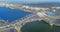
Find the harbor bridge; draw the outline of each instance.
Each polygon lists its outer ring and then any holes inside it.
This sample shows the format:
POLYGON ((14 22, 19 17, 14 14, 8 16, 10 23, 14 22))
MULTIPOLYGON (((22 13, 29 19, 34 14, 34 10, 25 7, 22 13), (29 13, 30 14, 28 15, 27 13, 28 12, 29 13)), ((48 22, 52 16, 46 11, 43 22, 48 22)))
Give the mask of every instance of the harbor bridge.
MULTIPOLYGON (((32 22, 32 21, 41 20, 43 19, 43 20, 46 20, 47 23, 49 19, 51 19, 51 21, 54 21, 52 19, 60 19, 60 16, 57 16, 55 17, 53 16, 53 17, 49 16, 45 14, 46 12, 50 11, 50 9, 52 9, 53 10, 52 8, 43 8, 43 7, 31 7, 31 6, 25 6, 25 5, 16 5, 16 4, 0 3, 0 7, 12 8, 11 9, 20 9, 20 10, 26 11, 26 12, 31 12, 32 14, 27 15, 25 17, 22 18, 12 22, 14 22, 8 25, 2 27, 0 27, 1 32, 2 30, 5 30, 10 28, 14 28, 19 31, 18 32, 20 31, 20 29, 24 24, 26 24, 27 22, 32 22), (46 19, 48 19, 47 21, 46 19)), ((6 22, 6 24, 9 22, 6 22)), ((52 22, 50 23, 52 25, 52 22)), ((55 10, 54 10, 55 11, 55 10)), ((5 22, 5 21, 4 21, 5 22)))

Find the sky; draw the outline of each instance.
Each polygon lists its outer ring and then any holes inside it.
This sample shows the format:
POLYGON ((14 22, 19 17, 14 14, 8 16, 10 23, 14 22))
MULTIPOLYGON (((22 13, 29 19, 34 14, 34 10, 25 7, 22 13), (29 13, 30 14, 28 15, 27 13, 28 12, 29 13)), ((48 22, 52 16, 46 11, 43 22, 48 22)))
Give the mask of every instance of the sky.
POLYGON ((14 3, 18 2, 16 3, 38 3, 49 2, 60 2, 60 0, 0 0, 0 2, 5 2, 14 3))

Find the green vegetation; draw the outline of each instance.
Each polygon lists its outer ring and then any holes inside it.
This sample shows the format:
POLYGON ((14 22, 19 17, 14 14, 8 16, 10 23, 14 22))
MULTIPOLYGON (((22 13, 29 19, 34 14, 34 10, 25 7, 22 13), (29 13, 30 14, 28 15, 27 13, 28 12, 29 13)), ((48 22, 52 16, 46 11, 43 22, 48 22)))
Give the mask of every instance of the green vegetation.
POLYGON ((24 25, 23 26, 21 29, 22 32, 49 32, 51 30, 51 26, 47 23, 46 23, 43 21, 32 21, 34 22, 29 22, 24 25))
POLYGON ((29 22, 24 25, 23 26, 21 29, 22 32, 60 32, 60 27, 59 26, 55 26, 55 25, 52 27, 47 23, 43 21, 32 21, 34 22, 29 22))

